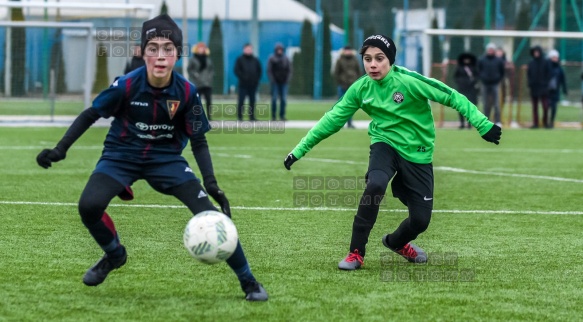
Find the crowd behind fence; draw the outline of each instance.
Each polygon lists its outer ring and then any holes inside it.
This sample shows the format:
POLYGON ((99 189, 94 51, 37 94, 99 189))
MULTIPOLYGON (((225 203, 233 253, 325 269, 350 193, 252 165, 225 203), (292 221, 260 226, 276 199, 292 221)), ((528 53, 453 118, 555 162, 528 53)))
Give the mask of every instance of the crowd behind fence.
MULTIPOLYGON (((504 81, 500 83, 499 100, 503 125, 510 126, 529 127, 532 122, 532 114, 530 96, 527 79, 527 64, 516 66, 510 63, 506 65, 504 81)), ((568 90, 568 95, 561 94, 560 104, 557 114, 557 120, 562 127, 577 127, 583 124, 582 77, 583 62, 578 61, 562 61, 561 65, 564 71, 568 90)), ((456 88, 453 78, 454 71, 457 65, 457 61, 451 60, 446 62, 432 64, 430 77, 440 80, 452 88, 456 88)), ((456 112, 448 107, 439 106, 435 109, 434 114, 437 126, 444 126, 444 122, 457 120, 456 112)), ((479 93, 478 108, 483 111, 482 97, 479 93)))

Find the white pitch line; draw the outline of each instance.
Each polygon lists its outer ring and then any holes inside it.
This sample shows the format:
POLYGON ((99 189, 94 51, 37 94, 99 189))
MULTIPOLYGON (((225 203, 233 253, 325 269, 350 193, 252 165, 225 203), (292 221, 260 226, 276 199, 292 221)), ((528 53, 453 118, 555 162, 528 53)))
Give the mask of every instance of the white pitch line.
MULTIPOLYGON (((433 213, 458 214, 515 214, 519 215, 523 214, 542 215, 583 215, 583 211, 537 211, 523 210, 519 211, 511 210, 464 210, 458 209, 448 210, 442 209, 440 210, 433 210, 433 213)), ((230 209, 243 210, 274 211, 293 211, 297 212, 312 211, 332 211, 355 212, 357 208, 312 207, 257 207, 235 206, 230 209)), ((9 201, 0 201, 0 204, 9 205, 53 206, 77 207, 78 203, 50 202, 9 201)), ((144 208, 159 208, 188 209, 182 205, 168 205, 146 204, 140 204, 122 203, 124 204, 113 203, 108 207, 121 207, 144 208)), ((380 212, 403 213, 409 211, 404 209, 381 209, 380 212)))
POLYGON ((327 159, 318 158, 314 158, 306 157, 307 158, 303 158, 303 160, 316 161, 320 162, 333 163, 353 164, 368 164, 368 162, 355 161, 347 160, 327 159))
MULTIPOLYGON (((576 154, 583 153, 583 149, 526 149, 504 148, 495 147, 495 153, 531 153, 554 154, 560 153, 565 154, 576 154)), ((232 146, 210 146, 211 150, 221 150, 225 151, 242 150, 251 150, 280 151, 283 149, 279 147, 274 147, 256 146, 252 147, 232 146)), ((348 147, 318 146, 317 150, 351 151, 363 151, 368 154, 368 147, 364 148, 348 147)), ((454 151, 486 153, 492 153, 494 149, 482 148, 442 148, 439 150, 450 151, 454 151)), ((37 146, 0 146, 0 149, 5 150, 26 150, 47 148, 43 145, 39 145, 37 146)), ((102 149, 104 145, 88 145, 84 146, 80 145, 74 145, 72 149, 102 149)), ((55 144, 52 142, 39 142, 42 144, 55 144)))
MULTIPOLYGON (((505 176, 512 177, 518 177, 534 179, 541 179, 555 181, 568 182, 583 183, 583 180, 577 179, 557 177, 536 175, 521 174, 517 174, 498 172, 480 171, 449 167, 440 166, 436 166, 433 170, 454 172, 461 173, 465 173, 487 175, 505 176)), ((358 164, 368 164, 368 162, 364 162, 341 160, 332 159, 310 158, 303 158, 306 160, 330 163, 358 164)))
POLYGON ((583 183, 583 180, 577 179, 557 177, 545 176, 537 175, 517 174, 498 172, 480 171, 449 167, 442 167, 438 166, 433 168, 436 170, 447 171, 451 172, 476 174, 500 176, 517 177, 536 179, 542 179, 554 181, 568 182, 583 183))
POLYGON ((214 153, 213 156, 230 157, 238 158, 249 159, 253 158, 254 157, 250 155, 238 154, 234 154, 218 153, 214 153))
MULTIPOLYGON (((551 154, 562 153, 566 154, 571 153, 583 153, 583 149, 527 149, 505 148, 497 148, 493 149, 479 148, 463 148, 462 151, 467 152, 479 152, 490 153, 494 152, 499 153, 536 153, 551 154)), ((458 151, 461 149, 451 149, 449 148, 445 150, 452 151, 458 151)))
MULTIPOLYGON (((463 173, 477 174, 484 175, 493 175, 497 176, 516 177, 535 179, 540 179, 553 181, 566 182, 583 183, 583 179, 578 179, 548 176, 521 174, 516 174, 500 172, 495 172, 472 170, 459 168, 440 166, 436 166, 433 170, 463 173)), ((306 157, 302 160, 310 161, 314 161, 328 163, 353 164, 354 165, 367 165, 369 162, 359 161, 343 160, 320 158, 314 158, 306 157)), ((35 146, 0 146, 0 149, 22 150, 41 149, 47 147, 35 146)), ((215 153, 216 156, 225 157, 233 157, 245 159, 250 159, 254 156, 243 154, 237 154, 215 153)), ((84 149, 88 150, 93 149, 102 149, 102 146, 79 146, 75 149, 84 149)), ((577 152, 578 150, 561 150, 563 151, 577 152)), ((222 149, 218 146, 217 150, 225 150, 228 148, 222 149)), ((560 150, 554 150, 557 151, 562 151, 560 150)))

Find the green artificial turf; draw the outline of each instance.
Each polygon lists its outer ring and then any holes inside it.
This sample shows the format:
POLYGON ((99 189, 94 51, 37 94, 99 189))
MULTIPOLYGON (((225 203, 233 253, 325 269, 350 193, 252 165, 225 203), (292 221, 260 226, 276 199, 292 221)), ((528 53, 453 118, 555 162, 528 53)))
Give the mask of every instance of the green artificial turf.
MULTIPOLYGON (((319 145, 287 171, 282 160, 308 130, 292 129, 270 134, 208 134, 208 138, 218 182, 231 201, 234 222, 253 271, 271 297, 267 303, 247 303, 235 277, 226 264, 208 266, 194 261, 182 245, 182 232, 191 214, 174 198, 157 193, 141 180, 133 186, 137 198, 129 203, 115 199, 108 209, 129 255, 127 264, 113 273, 99 287, 87 287, 81 281, 84 271, 103 255, 80 221, 75 204, 100 155, 106 128, 92 128, 68 151, 67 158, 46 171, 36 165, 35 158, 42 148, 55 146, 65 128, 0 128, 0 207, 3 229, 0 245, 0 321, 463 321, 578 321, 583 314, 582 272, 583 228, 583 130, 505 130, 499 147, 483 141, 476 131, 438 129, 434 165, 435 180, 434 213, 429 229, 414 241, 430 254, 430 264, 415 266, 391 255, 381 244, 380 237, 396 228, 407 215, 404 207, 388 193, 369 241, 364 269, 351 272, 339 271, 336 264, 347 254, 356 206, 351 200, 361 195, 362 189, 346 186, 341 190, 311 186, 301 190, 298 181, 312 183, 342 179, 357 181, 366 173, 369 141, 366 130, 342 130, 319 145), (300 202, 305 195, 349 196, 333 206, 310 198, 308 204, 300 202)), ((184 155, 198 173, 190 149, 184 155)))
MULTIPOLYGON (((54 116, 72 116, 77 115, 85 108, 80 100, 62 99, 55 101, 53 108, 49 100, 10 99, 0 100, 0 118, 4 116, 25 115, 41 117, 51 117, 51 110, 54 116)), ((315 101, 290 98, 287 103, 286 116, 288 120, 317 120, 337 102, 333 99, 327 99, 315 101)), ((520 104, 504 105, 501 111, 501 117, 504 124, 509 124, 508 120, 516 121, 526 127, 532 122, 532 111, 530 103, 526 101, 520 104)), ((227 98, 215 98, 213 102, 212 116, 214 120, 237 120, 236 97, 227 98)), ((565 105, 559 104, 556 117, 556 122, 572 122, 579 123, 583 122, 583 113, 579 102, 570 102, 565 105)), ((435 103, 431 103, 434 118, 438 125, 442 122, 458 122, 459 118, 457 110, 435 103)), ((270 96, 260 96, 256 108, 256 117, 260 120, 271 120, 270 96)), ((369 116, 359 109, 354 116, 354 120, 370 120, 369 116)), ((478 107, 483 111, 481 102, 478 107)))

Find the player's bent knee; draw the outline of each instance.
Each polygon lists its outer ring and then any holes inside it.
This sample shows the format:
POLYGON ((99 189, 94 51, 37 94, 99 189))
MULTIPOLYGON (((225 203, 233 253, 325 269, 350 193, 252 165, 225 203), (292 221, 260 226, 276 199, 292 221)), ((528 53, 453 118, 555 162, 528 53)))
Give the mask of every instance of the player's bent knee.
POLYGON ((425 231, 428 227, 430 223, 432 211, 431 207, 424 206, 420 206, 413 204, 412 205, 409 210, 409 216, 410 228, 417 233, 421 233, 425 231))
POLYGON ((382 185, 381 183, 377 182, 368 182, 366 188, 366 193, 369 195, 377 196, 378 195, 384 195, 386 191, 386 185, 382 185))
POLYGON ((104 211, 107 205, 104 205, 90 198, 81 198, 79 202, 78 209, 82 222, 86 225, 91 225, 96 223, 100 221, 104 211))
POLYGON ((80 198, 78 206, 78 210, 84 224, 94 224, 101 220, 101 218, 110 201, 118 194, 125 189, 125 186, 120 183, 108 175, 101 173, 94 173, 91 176, 80 198))
POLYGON ((420 217, 414 217, 410 219, 410 224, 412 229, 419 233, 426 231, 430 223, 430 217, 424 217, 418 216, 420 217))
POLYGON ((388 186, 389 181, 389 177, 384 171, 378 170, 371 170, 367 175, 366 193, 372 195, 384 195, 388 186))

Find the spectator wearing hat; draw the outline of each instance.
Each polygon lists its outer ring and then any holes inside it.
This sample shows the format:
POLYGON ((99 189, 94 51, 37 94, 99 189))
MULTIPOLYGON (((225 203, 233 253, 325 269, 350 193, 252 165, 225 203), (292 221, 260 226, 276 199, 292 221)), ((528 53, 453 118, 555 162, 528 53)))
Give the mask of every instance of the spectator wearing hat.
POLYGON ((480 58, 478 62, 478 73, 482 86, 483 91, 484 113, 490 120, 492 120, 490 115, 493 108, 494 112, 494 122, 499 126, 501 126, 501 121, 499 99, 499 86, 504 77, 505 71, 504 61, 496 56, 496 45, 490 42, 487 46, 485 55, 480 58))
MULTIPOLYGON (((342 97, 350 86, 362 75, 361 64, 358 58, 357 58, 355 50, 350 46, 344 46, 340 55, 336 62, 334 69, 334 77, 338 85, 338 98, 342 97)), ((355 128, 352 124, 352 117, 347 120, 347 128, 355 128)))
POLYGON ((499 102, 501 111, 503 111, 506 99, 508 95, 512 95, 514 91, 513 87, 514 79, 514 64, 507 58, 506 53, 502 47, 496 49, 495 54, 497 57, 503 61, 505 68, 504 77, 500 83, 499 102))
POLYGON ((235 63, 234 72, 238 80, 237 117, 239 121, 243 121, 244 107, 244 100, 248 97, 249 101, 249 105, 248 113, 250 121, 256 121, 255 112, 256 97, 259 84, 263 72, 262 67, 260 62, 253 52, 253 46, 248 43, 243 46, 243 54, 238 57, 235 63))
POLYGON ((559 55, 558 51, 553 49, 548 53, 548 57, 550 61, 551 67, 551 76, 548 87, 549 91, 549 100, 550 120, 548 124, 547 123, 547 128, 553 128, 555 120, 557 110, 557 106, 560 99, 560 94, 561 88, 564 95, 567 95, 567 88, 565 75, 564 71, 561 66, 559 59, 559 55))
MULTIPOLYGON (((476 56, 470 53, 461 53, 457 59, 457 66, 454 75, 454 79, 458 91, 463 95, 471 102, 476 105, 477 104, 478 90, 478 79, 477 60, 476 56)), ((466 120, 463 114, 459 113, 460 124, 459 128, 462 129, 466 127, 471 129, 471 125, 466 120)))
POLYGON ((211 121, 212 99, 212 87, 214 75, 214 68, 210 56, 210 51, 204 42, 200 42, 195 45, 193 45, 191 51, 193 55, 189 60, 188 69, 188 76, 190 81, 195 84, 199 93, 204 99, 206 103, 207 118, 211 121))
POLYGON ((530 51, 532 58, 527 67, 527 74, 528 86, 530 90, 533 118, 533 123, 531 128, 535 129, 539 128, 539 116, 538 103, 540 102, 542 106, 542 126, 549 127, 548 108, 549 82, 551 78, 551 64, 549 60, 545 59, 543 51, 540 46, 533 46, 530 51))
POLYGON ((136 69, 145 65, 145 62, 143 57, 142 56, 141 48, 140 45, 134 45, 131 50, 132 56, 131 60, 127 63, 125 68, 124 70, 124 74, 126 74, 136 69))
POLYGON ((292 66, 290 60, 285 54, 285 49, 281 43, 277 43, 274 48, 274 52, 269 58, 267 64, 267 73, 271 87, 271 117, 272 121, 276 121, 277 111, 277 98, 279 97, 280 102, 279 119, 286 122, 286 114, 287 94, 289 81, 291 80, 292 74, 292 66))

